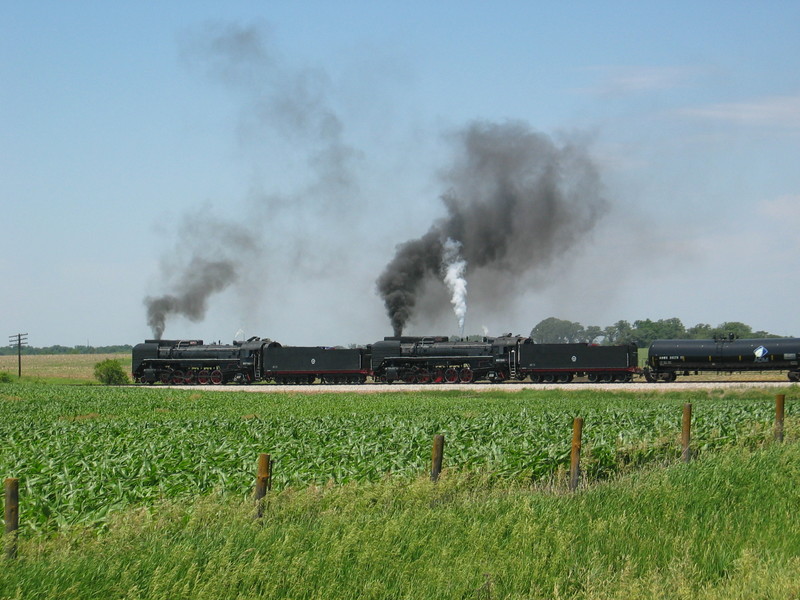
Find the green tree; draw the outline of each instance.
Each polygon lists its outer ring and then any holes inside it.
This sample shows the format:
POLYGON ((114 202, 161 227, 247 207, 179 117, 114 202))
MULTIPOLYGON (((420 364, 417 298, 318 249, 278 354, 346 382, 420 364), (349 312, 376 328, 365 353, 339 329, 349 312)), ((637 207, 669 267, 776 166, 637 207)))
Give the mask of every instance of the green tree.
POLYGON ((744 339, 753 337, 753 332, 750 326, 740 322, 724 322, 717 326, 713 331, 716 336, 721 338, 728 337, 731 333, 737 338, 742 338, 744 339))
POLYGON ((551 317, 543 320, 532 329, 530 335, 534 342, 539 343, 573 343, 581 341, 585 338, 585 332, 583 326, 579 323, 551 317))
POLYGON ((606 344, 619 344, 630 343, 634 341, 634 332, 629 322, 625 320, 620 320, 614 324, 605 328, 603 332, 606 344))
POLYGON ((634 339, 640 347, 649 346, 655 339, 682 339, 686 337, 686 330, 679 318, 672 318, 668 319, 661 319, 655 322, 649 319, 634 321, 634 339))
POLYGON ((118 360, 111 359, 107 359, 94 365, 94 375, 97 380, 106 385, 123 385, 129 383, 129 379, 127 374, 122 367, 118 360))
POLYGON ((703 323, 699 323, 694 326, 687 329, 686 331, 688 336, 692 339, 710 339, 714 336, 712 325, 703 323))
POLYGON ((604 330, 598 326, 589 326, 585 328, 585 333, 583 341, 592 344, 597 343, 597 339, 604 336, 604 330))

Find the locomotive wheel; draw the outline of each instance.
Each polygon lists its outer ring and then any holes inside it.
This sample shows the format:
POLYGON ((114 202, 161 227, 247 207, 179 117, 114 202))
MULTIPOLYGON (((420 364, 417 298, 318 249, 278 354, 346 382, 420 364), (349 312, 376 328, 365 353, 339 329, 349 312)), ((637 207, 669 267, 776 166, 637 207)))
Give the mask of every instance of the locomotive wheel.
POLYGON ((207 385, 210 381, 210 375, 208 370, 203 369, 198 372, 196 379, 198 384, 203 385, 207 385))
POLYGON ((450 384, 458 382, 459 378, 459 375, 457 370, 453 368, 448 368, 444 373, 444 378, 446 383, 450 383, 450 384))
POLYGON ((431 376, 428 370, 423 368, 418 371, 417 376, 417 381, 422 384, 426 384, 431 382, 431 376))
POLYGON ((171 380, 173 384, 178 385, 182 384, 184 381, 184 377, 183 372, 179 370, 175 370, 172 374, 171 380))
POLYGON ((592 383, 595 383, 599 381, 599 376, 595 373, 589 373, 587 377, 588 381, 592 383))
POLYGON ((442 383, 445 381, 445 377, 444 372, 442 369, 436 369, 433 374, 432 381, 435 383, 442 383))
POLYGON ((210 377, 211 383, 215 385, 219 385, 223 383, 224 378, 222 373, 219 369, 215 369, 210 373, 210 377))
POLYGON ((573 374, 571 373, 560 373, 557 377, 557 381, 560 383, 568 383, 572 381, 573 379, 573 374))
POLYGON ((402 378, 405 384, 411 384, 416 383, 417 379, 417 377, 414 372, 410 371, 409 371, 404 374, 402 378))
POLYGON ((541 383, 542 381, 542 375, 537 373, 533 373, 530 375, 530 379, 532 383, 541 383))
POLYGON ((460 370, 459 377, 460 382, 465 384, 473 382, 474 378, 474 372, 469 368, 464 368, 460 370))
POLYGON ((196 372, 191 370, 185 372, 184 381, 185 384, 194 385, 196 382, 196 372))
POLYGON ((161 371, 159 375, 159 379, 161 383, 166 384, 170 383, 171 377, 171 373, 167 371, 161 371))

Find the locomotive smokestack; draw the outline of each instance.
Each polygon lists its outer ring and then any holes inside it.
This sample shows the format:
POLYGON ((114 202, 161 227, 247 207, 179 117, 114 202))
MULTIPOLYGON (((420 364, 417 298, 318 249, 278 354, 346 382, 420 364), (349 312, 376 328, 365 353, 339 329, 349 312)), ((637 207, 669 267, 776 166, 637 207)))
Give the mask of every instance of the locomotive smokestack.
MULTIPOLYGON (((606 207, 606 202, 600 194, 601 186, 597 170, 584 148, 568 143, 558 145, 548 137, 533 131, 526 124, 515 122, 499 124, 476 121, 454 136, 456 155, 452 166, 441 176, 447 192, 441 197, 447 212, 445 217, 432 225, 424 236, 400 245, 395 255, 378 279, 377 285, 396 335, 400 335, 411 317, 424 279, 441 275, 447 240, 460 244, 460 257, 465 263, 460 275, 465 287, 466 265, 472 274, 482 269, 490 269, 495 276, 504 277, 509 290, 521 274, 545 267, 556 257, 577 243, 591 229, 606 207)), ((459 310, 455 290, 451 287, 454 309, 459 310)))

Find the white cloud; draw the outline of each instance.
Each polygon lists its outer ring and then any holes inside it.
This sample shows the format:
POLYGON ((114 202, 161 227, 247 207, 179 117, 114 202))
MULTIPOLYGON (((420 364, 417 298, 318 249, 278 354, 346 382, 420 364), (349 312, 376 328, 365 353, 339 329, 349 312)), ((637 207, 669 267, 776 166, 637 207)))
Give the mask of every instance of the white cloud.
POLYGON ((776 126, 796 129, 800 129, 800 95, 793 96, 776 96, 759 99, 747 102, 713 104, 708 106, 685 109, 679 112, 687 116, 732 122, 744 125, 763 126, 776 126))
POLYGON ((596 85, 585 90, 589 93, 601 96, 614 96, 670 90, 685 84, 692 77, 698 73, 698 69, 694 67, 674 66, 663 67, 641 66, 605 66, 591 69, 600 74, 601 81, 596 85))
POLYGON ((796 195, 784 195, 773 199, 763 200, 758 204, 758 209, 761 214, 771 219, 779 221, 783 224, 789 222, 793 224, 800 224, 800 194, 796 195))

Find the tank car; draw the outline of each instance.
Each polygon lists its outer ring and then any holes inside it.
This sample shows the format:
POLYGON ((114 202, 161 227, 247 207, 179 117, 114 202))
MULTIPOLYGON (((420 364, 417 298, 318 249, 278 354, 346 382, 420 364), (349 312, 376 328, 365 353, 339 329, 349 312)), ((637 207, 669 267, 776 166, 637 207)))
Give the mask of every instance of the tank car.
POLYGON ((800 338, 761 338, 749 339, 720 338, 700 340, 656 340, 649 346, 646 373, 647 381, 674 381, 678 375, 706 372, 729 373, 738 372, 787 371, 789 381, 800 381, 800 338))

